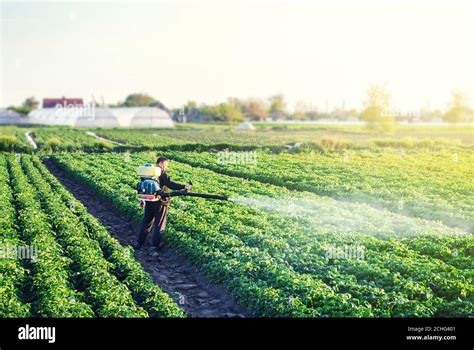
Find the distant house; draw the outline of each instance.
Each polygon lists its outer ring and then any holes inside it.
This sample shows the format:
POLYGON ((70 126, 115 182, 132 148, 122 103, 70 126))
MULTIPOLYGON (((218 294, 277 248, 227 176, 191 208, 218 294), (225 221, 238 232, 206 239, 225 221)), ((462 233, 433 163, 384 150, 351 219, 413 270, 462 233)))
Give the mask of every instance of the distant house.
POLYGON ((73 105, 74 106, 82 106, 83 104, 83 99, 81 98, 69 98, 63 97, 61 98, 44 98, 43 101, 43 108, 54 108, 58 105, 64 106, 65 107, 73 105))

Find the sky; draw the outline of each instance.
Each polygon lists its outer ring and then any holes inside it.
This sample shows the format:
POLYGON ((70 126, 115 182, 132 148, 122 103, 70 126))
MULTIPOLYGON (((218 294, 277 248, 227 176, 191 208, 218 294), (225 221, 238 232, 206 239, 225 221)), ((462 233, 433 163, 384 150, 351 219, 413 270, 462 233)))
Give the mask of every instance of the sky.
POLYGON ((81 97, 87 102, 93 100, 117 103, 133 92, 148 93, 170 107, 177 107, 191 100, 201 103, 217 103, 232 97, 247 98, 252 97, 265 98, 278 93, 284 94, 291 110, 299 101, 322 111, 335 107, 361 108, 370 84, 384 84, 391 95, 394 106, 404 111, 417 110, 421 107, 445 109, 453 89, 461 89, 474 103, 474 0, 410 0, 333 0, 327 1, 305 0, 197 0, 137 1, 29 2, 0 0, 0 106, 19 105, 29 95, 41 100, 46 97, 81 97))

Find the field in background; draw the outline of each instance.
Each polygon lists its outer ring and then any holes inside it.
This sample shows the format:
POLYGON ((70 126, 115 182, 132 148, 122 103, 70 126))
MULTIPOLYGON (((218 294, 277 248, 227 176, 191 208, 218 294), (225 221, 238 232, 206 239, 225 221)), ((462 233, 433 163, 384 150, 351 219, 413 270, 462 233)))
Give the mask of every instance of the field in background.
POLYGON ((37 144, 45 150, 67 150, 84 149, 97 150, 119 148, 116 144, 95 140, 86 135, 86 131, 92 131, 128 145, 152 147, 174 144, 224 144, 240 146, 258 147, 281 146, 297 143, 316 144, 325 142, 330 149, 340 147, 370 148, 374 145, 392 147, 410 148, 418 145, 436 147, 449 146, 453 148, 460 146, 472 146, 474 142, 474 126, 398 126, 392 133, 378 134, 367 131, 363 126, 339 126, 267 124, 255 123, 257 131, 237 131, 231 126, 224 124, 182 124, 173 129, 98 129, 36 126, 27 127, 7 126, 0 126, 0 150, 9 150, 14 149, 25 150, 30 147, 25 136, 25 132, 30 131, 35 135, 37 144))

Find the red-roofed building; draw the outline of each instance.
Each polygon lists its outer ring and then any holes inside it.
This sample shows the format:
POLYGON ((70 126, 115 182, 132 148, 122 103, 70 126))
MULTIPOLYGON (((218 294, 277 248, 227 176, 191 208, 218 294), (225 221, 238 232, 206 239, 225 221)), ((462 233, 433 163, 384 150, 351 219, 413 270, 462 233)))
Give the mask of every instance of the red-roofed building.
POLYGON ((83 104, 83 99, 79 98, 69 98, 64 97, 60 98, 44 98, 43 101, 43 108, 54 108, 58 105, 62 105, 64 107, 71 106, 69 105, 78 106, 82 106, 83 104))

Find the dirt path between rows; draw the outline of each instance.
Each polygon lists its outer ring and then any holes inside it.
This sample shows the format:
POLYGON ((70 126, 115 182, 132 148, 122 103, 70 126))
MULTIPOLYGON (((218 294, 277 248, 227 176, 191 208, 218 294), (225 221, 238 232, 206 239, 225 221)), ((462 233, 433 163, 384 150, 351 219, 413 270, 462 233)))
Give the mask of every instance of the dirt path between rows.
MULTIPOLYGON (((192 263, 176 253, 174 249, 165 244, 157 257, 153 257, 153 249, 147 245, 136 253, 136 258, 150 275, 155 283, 164 291, 170 295, 186 312, 191 317, 248 317, 252 316, 249 312, 239 305, 226 291, 223 287, 210 283, 204 274, 197 269, 192 263)), ((87 209, 89 213, 95 216, 122 245, 132 245, 136 240, 138 226, 122 214, 117 212, 110 204, 97 196, 92 191, 76 181, 69 175, 54 165, 50 159, 44 159, 43 162, 49 170, 87 209)))

